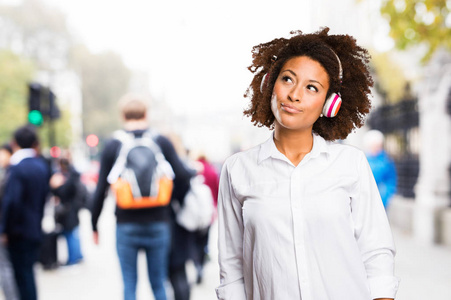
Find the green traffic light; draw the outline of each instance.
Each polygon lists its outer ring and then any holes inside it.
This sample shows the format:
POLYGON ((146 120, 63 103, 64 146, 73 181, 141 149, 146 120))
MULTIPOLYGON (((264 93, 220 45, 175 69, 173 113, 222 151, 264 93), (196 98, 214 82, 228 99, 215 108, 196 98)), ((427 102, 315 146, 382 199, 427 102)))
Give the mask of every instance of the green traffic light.
POLYGON ((28 117, 29 122, 34 125, 38 126, 42 125, 43 121, 43 117, 41 112, 37 110, 33 110, 29 112, 28 117))

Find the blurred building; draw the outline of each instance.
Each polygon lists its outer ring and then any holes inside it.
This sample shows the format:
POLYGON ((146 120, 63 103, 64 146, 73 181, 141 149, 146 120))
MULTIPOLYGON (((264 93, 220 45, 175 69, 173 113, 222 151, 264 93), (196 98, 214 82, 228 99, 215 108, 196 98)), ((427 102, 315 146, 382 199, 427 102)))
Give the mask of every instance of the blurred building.
MULTIPOLYGON (((402 100, 396 103, 389 103, 384 100, 384 96, 374 91, 373 110, 365 127, 379 129, 386 135, 386 149, 395 159, 399 178, 398 193, 388 211, 392 225, 403 229, 422 241, 430 243, 440 243, 451 245, 451 176, 451 137, 449 133, 451 126, 451 53, 444 51, 438 51, 427 66, 420 66, 416 63, 422 55, 420 47, 411 51, 396 54, 396 62, 402 66, 407 78, 412 84, 407 90, 402 100)), ((321 26, 329 26, 334 34, 351 34, 362 46, 378 51, 386 51, 393 47, 393 43, 388 37, 389 25, 380 15, 380 0, 359 1, 349 0, 341 1, 319 0, 310 5, 312 30, 315 30, 321 26)), ((364 128, 350 135, 347 142, 361 147, 361 138, 366 128, 364 128)))
POLYGON ((437 51, 429 63, 424 67, 422 79, 418 82, 418 97, 414 96, 408 92, 403 100, 395 104, 387 104, 379 106, 370 116, 369 126, 380 130, 387 136, 386 149, 395 158, 398 174, 398 195, 392 202, 389 212, 390 221, 395 226, 403 229, 422 241, 429 243, 442 243, 451 246, 451 179, 450 175, 451 165, 451 137, 449 133, 451 129, 451 53, 442 49, 437 51))

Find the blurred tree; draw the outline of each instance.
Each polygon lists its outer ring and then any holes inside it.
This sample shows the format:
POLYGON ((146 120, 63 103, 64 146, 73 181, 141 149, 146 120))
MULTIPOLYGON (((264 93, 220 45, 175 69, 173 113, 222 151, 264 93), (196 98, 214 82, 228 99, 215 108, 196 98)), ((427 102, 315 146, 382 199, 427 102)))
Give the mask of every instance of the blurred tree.
POLYGON ((398 102, 400 100, 405 96, 405 89, 407 82, 403 71, 399 65, 390 57, 390 53, 376 53, 372 51, 371 55, 372 57, 371 63, 373 68, 375 72, 375 87, 378 93, 382 95, 385 102, 385 104, 398 102))
MULTIPOLYGON (((27 103, 28 99, 28 83, 33 78, 34 68, 32 62, 21 57, 7 50, 1 50, 0 53, 0 84, 0 144, 10 140, 12 134, 16 128, 27 123, 28 107, 27 103)), ((62 116, 58 120, 54 121, 55 139, 60 146, 69 147, 71 140, 70 131, 70 111, 62 107, 61 112, 62 116)), ((42 127, 38 128, 38 131, 43 149, 49 146, 49 134, 50 125, 48 119, 45 119, 42 127)))
POLYGON ((11 52, 6 50, 1 50, 0 53, 0 135, 0 142, 2 143, 10 140, 12 132, 19 126, 24 125, 27 121, 28 107, 27 102, 28 90, 27 83, 31 80, 33 73, 33 66, 31 62, 22 58, 11 52))
MULTIPOLYGON (((8 49, 31 60, 36 67, 36 73, 40 76, 38 80, 46 77, 52 85, 52 80, 58 76, 58 72, 71 68, 76 71, 82 83, 83 111, 83 123, 85 136, 90 133, 95 133, 104 136, 120 125, 117 110, 117 101, 121 95, 127 91, 130 75, 120 56, 111 52, 93 55, 83 46, 74 46, 73 38, 67 27, 65 16, 62 12, 47 5, 42 0, 23 0, 17 5, 0 5, 0 49, 8 49)), ((65 130, 69 127, 69 111, 62 111, 62 118, 53 123, 56 134, 55 138, 58 143, 66 143, 67 138, 65 130)), ((47 144, 50 135, 44 119, 44 124, 39 131, 42 136, 43 144, 47 144)), ((26 94, 22 101, 23 105, 22 110, 26 109, 26 94)))
MULTIPOLYGON (((7 54, 3 54, 3 59, 0 63, 1 67, 0 72, 0 95, 1 99, 0 106, 0 138, 9 139, 12 132, 17 126, 25 124, 27 120, 28 106, 28 90, 27 85, 31 80, 35 81, 38 73, 47 76, 49 81, 56 75, 58 70, 62 70, 67 66, 69 50, 72 44, 72 39, 66 25, 65 16, 59 10, 51 8, 39 0, 24 0, 15 5, 0 5, 0 48, 9 50, 4 52, 15 59, 9 61, 7 54), (3 92, 5 86, 12 90, 16 90, 15 96, 4 97, 3 92), (25 58, 29 61, 26 67, 16 62, 25 61, 25 58), (5 67, 9 64, 10 68, 5 67)), ((63 146, 68 146, 72 138, 66 134, 70 132, 69 111, 66 109, 61 111, 62 117, 53 122, 54 141, 63 146)), ((51 122, 45 117, 42 127, 38 131, 43 149, 49 147, 51 122)))
POLYGON ((72 48, 71 63, 73 68, 79 75, 82 81, 83 113, 83 120, 84 136, 91 134, 95 134, 100 137, 106 137, 110 135, 112 131, 120 127, 120 117, 117 104, 119 99, 128 89, 131 74, 120 56, 112 52, 108 52, 97 54, 92 54, 85 46, 80 46, 72 48))
POLYGON ((451 51, 451 1, 441 0, 382 0, 381 14, 389 20, 390 28, 390 35, 394 40, 396 47, 403 50, 414 45, 423 44, 427 47, 427 52, 423 58, 423 62, 427 61, 438 47, 444 46, 451 51))
POLYGON ((65 67, 67 60, 68 52, 71 46, 71 36, 67 28, 65 17, 63 13, 46 5, 41 0, 23 0, 20 5, 0 5, 0 24, 2 29, 0 33, 0 47, 10 49, 15 52, 33 60, 39 70, 53 70, 65 67))

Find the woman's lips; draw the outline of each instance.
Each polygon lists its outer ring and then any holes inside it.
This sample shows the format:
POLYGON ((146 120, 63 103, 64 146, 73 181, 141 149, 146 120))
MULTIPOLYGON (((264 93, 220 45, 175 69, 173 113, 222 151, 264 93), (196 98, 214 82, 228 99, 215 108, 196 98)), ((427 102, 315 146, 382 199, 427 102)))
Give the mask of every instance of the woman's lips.
POLYGON ((303 111, 299 109, 298 109, 295 107, 291 105, 282 103, 281 106, 282 110, 283 110, 289 113, 300 113, 303 111))

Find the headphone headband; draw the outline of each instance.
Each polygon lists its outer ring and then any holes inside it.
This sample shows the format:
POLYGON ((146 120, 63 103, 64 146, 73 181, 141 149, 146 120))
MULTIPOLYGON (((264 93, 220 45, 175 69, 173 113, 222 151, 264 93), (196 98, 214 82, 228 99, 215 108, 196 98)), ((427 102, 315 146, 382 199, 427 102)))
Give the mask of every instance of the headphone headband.
MULTIPOLYGON (((341 94, 337 91, 337 92, 333 93, 327 98, 323 107, 322 114, 323 115, 329 118, 335 117, 337 115, 342 103, 341 94)), ((338 56, 335 51, 331 48, 329 46, 329 48, 333 54, 334 54, 337 59, 339 66, 339 75, 340 85, 341 85, 343 77, 343 71, 341 62, 338 56)))
POLYGON ((334 54, 337 59, 339 66, 339 75, 340 83, 342 82, 343 76, 343 71, 341 62, 339 57, 333 49, 329 47, 329 48, 333 54, 334 54))

